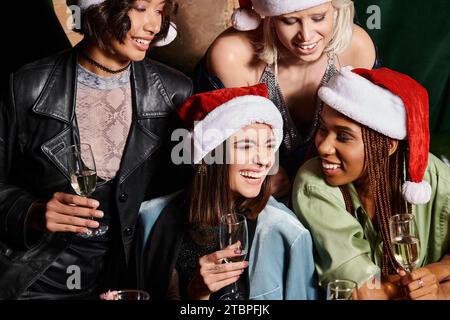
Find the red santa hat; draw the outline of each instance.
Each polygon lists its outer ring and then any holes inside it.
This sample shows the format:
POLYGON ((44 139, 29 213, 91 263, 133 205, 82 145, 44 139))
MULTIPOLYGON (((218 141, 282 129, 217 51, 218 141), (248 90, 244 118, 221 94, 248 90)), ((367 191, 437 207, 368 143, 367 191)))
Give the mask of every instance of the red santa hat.
POLYGON ((242 31, 254 30, 258 27, 261 21, 261 16, 278 16, 280 15, 307 9, 332 1, 333 0, 239 0, 239 8, 234 11, 232 17, 232 24, 235 29, 242 31))
POLYGON ((187 128, 191 130, 189 135, 186 141, 194 147, 193 164, 198 164, 206 155, 224 142, 231 136, 246 126, 256 123, 263 123, 271 126, 276 142, 276 149, 281 145, 283 134, 283 123, 281 115, 278 109, 268 98, 268 90, 266 84, 260 84, 249 87, 233 88, 226 88, 198 94, 191 96, 177 111, 187 128))
POLYGON ((429 130, 429 115, 428 94, 426 89, 413 79, 406 75, 386 68, 373 70, 361 69, 352 69, 352 67, 344 67, 325 85, 319 89, 318 94, 321 100, 329 106, 348 117, 388 137, 399 140, 407 139, 409 147, 408 162, 408 170, 409 178, 402 187, 403 198, 411 204, 423 204, 429 202, 431 195, 431 187, 423 178, 428 162, 428 157, 430 137, 429 130))
MULTIPOLYGON (((177 28, 175 23, 171 22, 170 21, 169 29, 165 37, 156 41, 155 41, 151 44, 156 47, 161 47, 169 44, 173 41, 174 41, 177 36, 177 28)), ((87 9, 92 6, 101 4, 102 3, 107 0, 79 0, 78 2, 79 8, 83 11, 87 9)))

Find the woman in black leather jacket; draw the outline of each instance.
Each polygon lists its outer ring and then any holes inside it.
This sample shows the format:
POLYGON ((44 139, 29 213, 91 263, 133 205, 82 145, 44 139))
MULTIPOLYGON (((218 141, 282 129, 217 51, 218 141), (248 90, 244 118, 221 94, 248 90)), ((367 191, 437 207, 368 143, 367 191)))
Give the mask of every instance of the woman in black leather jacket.
POLYGON ((169 145, 171 129, 175 126, 175 109, 191 94, 192 86, 190 80, 177 71, 145 58, 146 52, 153 43, 167 39, 171 1, 149 0, 68 0, 68 5, 80 5, 82 23, 79 30, 86 37, 75 48, 24 66, 11 76, 8 92, 0 101, 0 299, 83 299, 96 297, 102 290, 133 285, 134 276, 130 253, 138 210, 141 202, 159 191, 163 193, 164 181, 175 185, 176 180, 169 177, 169 145), (100 181, 90 200, 77 196, 70 189, 67 166, 59 158, 66 147, 79 142, 93 145, 100 181), (87 239, 74 235, 98 224, 88 217, 101 218, 110 228, 104 236, 87 239))

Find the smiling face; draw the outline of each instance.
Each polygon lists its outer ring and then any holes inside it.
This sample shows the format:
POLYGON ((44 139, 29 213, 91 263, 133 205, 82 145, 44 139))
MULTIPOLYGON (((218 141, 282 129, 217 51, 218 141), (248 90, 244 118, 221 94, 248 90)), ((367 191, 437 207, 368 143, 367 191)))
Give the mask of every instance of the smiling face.
POLYGON ((364 153, 364 145, 362 136, 361 125, 346 117, 325 104, 321 113, 319 127, 316 135, 315 142, 318 152, 322 162, 322 171, 328 184, 335 186, 345 185, 366 178, 364 162, 365 158, 364 153))
POLYGON ((265 124, 252 124, 242 129, 229 138, 229 173, 230 189, 235 198, 238 196, 242 196, 246 198, 254 198, 258 196, 261 190, 261 187, 269 171, 275 162, 276 142, 271 127, 265 124))
POLYGON ((111 48, 119 59, 123 61, 140 61, 144 59, 152 41, 157 33, 160 31, 161 27, 165 2, 164 0, 136 0, 128 12, 131 23, 131 27, 122 44, 115 37, 112 41, 111 48))
POLYGON ((308 9, 275 17, 273 18, 275 31, 280 42, 292 55, 305 62, 310 62, 315 61, 320 58, 326 47, 332 38, 334 14, 335 11, 331 3, 327 3, 308 9))

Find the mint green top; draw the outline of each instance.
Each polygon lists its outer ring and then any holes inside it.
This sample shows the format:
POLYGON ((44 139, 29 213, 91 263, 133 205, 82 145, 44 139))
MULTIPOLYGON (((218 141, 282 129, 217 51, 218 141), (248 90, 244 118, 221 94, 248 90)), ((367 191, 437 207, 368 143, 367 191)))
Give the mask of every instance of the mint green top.
MULTIPOLYGON (((355 217, 346 211, 343 195, 338 187, 332 187, 325 182, 321 169, 321 163, 319 158, 314 158, 303 165, 298 172, 293 186, 293 204, 294 210, 301 221, 310 231, 313 238, 316 252, 315 262, 320 284, 323 288, 330 281, 336 279, 350 279, 356 281, 360 286, 380 272, 382 247, 381 233, 377 232, 364 210, 353 185, 348 185, 355 211, 355 217)), ((413 213, 416 218, 420 241, 420 259, 417 266, 421 267, 440 260, 446 253, 450 253, 450 168, 430 153, 428 166, 424 178, 432 186, 432 194, 431 199, 426 205, 413 205, 413 213)))

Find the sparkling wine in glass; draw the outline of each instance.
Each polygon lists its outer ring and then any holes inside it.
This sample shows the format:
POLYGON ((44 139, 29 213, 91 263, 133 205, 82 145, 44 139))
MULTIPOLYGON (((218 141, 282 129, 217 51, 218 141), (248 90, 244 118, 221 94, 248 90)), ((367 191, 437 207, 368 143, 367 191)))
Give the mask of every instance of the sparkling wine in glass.
MULTIPOLYGON (((220 246, 222 250, 232 245, 239 244, 239 247, 234 250, 241 253, 239 255, 229 258, 224 259, 226 263, 241 262, 245 260, 248 250, 248 230, 246 218, 243 214, 228 214, 221 217, 220 224, 220 246)), ((245 299, 244 295, 240 293, 236 281, 231 287, 231 292, 226 293, 220 297, 220 300, 241 300, 245 299)))
POLYGON ((415 267, 419 260, 420 248, 420 243, 417 228, 415 221, 414 215, 410 214, 399 214, 391 217, 390 220, 390 225, 391 243, 395 259, 407 272, 411 272, 415 267))
MULTIPOLYGON (((74 191, 79 195, 83 197, 90 197, 93 192, 95 191, 97 179, 97 175, 95 162, 92 150, 90 144, 79 144, 77 145, 73 145, 68 147, 64 154, 69 172, 71 185, 74 191)), ((106 233, 108 229, 108 225, 99 222, 99 228, 88 228, 89 232, 87 233, 77 234, 82 237, 87 238, 100 236, 106 233)))
POLYGON ((88 197, 95 191, 96 185, 97 175, 95 170, 89 170, 85 170, 80 172, 71 173, 71 185, 75 192, 79 195, 84 197, 88 197))
POLYGON ((327 300, 353 300, 354 296, 355 296, 357 287, 357 283, 351 280, 345 279, 335 279, 337 280, 330 281, 327 285, 327 300))

